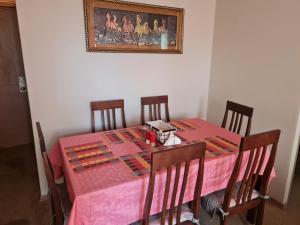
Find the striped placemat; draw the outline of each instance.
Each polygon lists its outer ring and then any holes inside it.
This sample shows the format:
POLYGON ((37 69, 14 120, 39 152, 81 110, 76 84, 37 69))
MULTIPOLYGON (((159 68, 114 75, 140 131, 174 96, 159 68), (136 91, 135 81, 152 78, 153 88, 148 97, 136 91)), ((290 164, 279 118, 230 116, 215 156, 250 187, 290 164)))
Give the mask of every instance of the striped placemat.
POLYGON ((133 142, 141 151, 146 152, 151 152, 149 153, 154 152, 160 150, 162 150, 167 147, 162 146, 164 145, 156 141, 156 146, 154 146, 154 147, 148 144, 143 140, 137 140, 133 142))
POLYGON ((200 128, 196 126, 191 123, 190 123, 186 121, 171 121, 170 124, 176 127, 178 131, 194 130, 195 129, 200 128))
POLYGON ((90 168, 92 168, 100 166, 113 164, 119 162, 119 159, 117 158, 106 158, 102 159, 98 159, 93 161, 85 162, 78 163, 73 165, 72 167, 75 172, 80 172, 90 168))
POLYGON ((119 134, 119 132, 113 131, 108 131, 103 133, 102 134, 102 135, 107 142, 107 143, 112 144, 121 144, 125 142, 127 140, 124 137, 119 134))
POLYGON ((98 149, 105 150, 107 149, 107 146, 103 144, 102 140, 97 142, 87 144, 79 145, 74 146, 65 148, 65 151, 67 155, 71 155, 77 153, 79 154, 82 153, 95 150, 95 149, 98 150, 98 149))
POLYGON ((133 128, 128 128, 129 132, 133 134, 135 136, 139 138, 144 138, 144 129, 143 131, 142 127, 131 127, 133 128))
POLYGON ((220 136, 216 136, 217 139, 232 146, 233 147, 237 147, 238 149, 239 145, 231 141, 220 136))
POLYGON ((121 130, 118 130, 114 132, 119 133, 123 140, 130 141, 136 140, 138 139, 142 139, 143 136, 140 136, 140 134, 134 130, 132 129, 125 129, 121 130))
POLYGON ((146 144, 147 143, 143 140, 137 140, 133 142, 141 151, 145 152, 149 152, 151 147, 150 145, 146 144))
POLYGON ((132 128, 115 130, 104 132, 102 135, 107 142, 107 143, 112 144, 121 144, 126 142, 130 142, 134 140, 143 139, 144 134, 142 129, 138 127, 134 128, 132 128))
POLYGON ((146 152, 141 152, 141 153, 125 155, 120 157, 121 161, 123 161, 126 166, 132 171, 135 176, 141 176, 150 172, 151 154, 150 154, 146 152))
POLYGON ((114 158, 112 152, 108 151, 108 147, 101 142, 97 142, 95 143, 91 143, 83 145, 79 145, 70 147, 64 149, 66 153, 68 161, 70 162, 71 166, 75 172, 83 171, 83 170, 94 167, 113 163, 117 162, 119 160, 118 158, 114 158))
POLYGON ((217 157, 231 153, 237 152, 239 150, 238 145, 222 137, 218 136, 215 137, 207 138, 204 139, 207 145, 207 152, 206 152, 208 157, 217 157))

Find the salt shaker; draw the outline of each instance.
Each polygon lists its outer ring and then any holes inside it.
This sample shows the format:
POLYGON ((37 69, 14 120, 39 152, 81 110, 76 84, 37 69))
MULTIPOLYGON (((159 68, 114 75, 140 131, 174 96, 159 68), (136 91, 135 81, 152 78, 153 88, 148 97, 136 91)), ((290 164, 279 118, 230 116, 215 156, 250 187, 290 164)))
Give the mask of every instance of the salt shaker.
POLYGON ((153 148, 156 144, 156 133, 154 132, 150 132, 150 143, 153 148))
POLYGON ((151 132, 150 131, 146 131, 146 136, 145 134, 146 138, 145 136, 146 142, 146 144, 150 144, 150 134, 151 132))

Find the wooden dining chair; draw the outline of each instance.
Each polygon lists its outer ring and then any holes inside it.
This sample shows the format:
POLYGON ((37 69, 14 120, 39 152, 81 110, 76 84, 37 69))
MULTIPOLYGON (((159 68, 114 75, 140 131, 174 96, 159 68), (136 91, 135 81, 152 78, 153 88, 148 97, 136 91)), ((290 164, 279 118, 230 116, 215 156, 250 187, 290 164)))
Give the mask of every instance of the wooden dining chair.
POLYGON ((274 164, 280 133, 280 129, 254 135, 253 135, 242 138, 240 146, 240 150, 232 173, 227 186, 226 189, 211 194, 203 197, 202 202, 203 207, 211 214, 216 211, 220 217, 221 225, 227 225, 230 217, 236 214, 240 214, 249 210, 249 212, 257 212, 256 217, 252 222, 258 225, 263 225, 263 218, 265 203, 268 198, 267 193, 267 189, 274 164), (242 170, 241 166, 245 161, 246 169, 242 170), (242 181, 238 181, 238 177, 242 177, 242 181), (244 161, 243 162, 243 157, 248 160, 244 161), (264 167, 264 163, 267 159, 267 162, 264 167))
MULTIPOLYGON (((143 217, 142 221, 142 225, 148 225, 150 220, 150 214, 155 184, 156 171, 166 169, 167 174, 166 179, 164 195, 160 221, 158 224, 165 225, 166 217, 168 218, 167 225, 172 225, 175 219, 177 225, 189 225, 199 220, 199 208, 201 192, 203 180, 204 162, 205 156, 206 144, 203 142, 176 148, 152 153, 151 166, 151 170, 145 204, 143 217), (184 211, 185 215, 182 215, 183 204, 183 200, 187 183, 191 161, 196 159, 199 160, 198 167, 198 171, 195 184, 194 195, 192 205, 192 209, 190 212, 184 211), (172 190, 173 190, 169 207, 167 206, 171 183, 172 172, 173 168, 176 168, 172 190), (184 165, 184 171, 181 185, 179 185, 179 176, 184 165), (178 189, 180 189, 178 202, 176 205, 176 199, 178 189), (185 218, 188 218, 192 221, 180 221, 185 218), (187 212, 191 215, 186 215, 187 212), (167 217, 167 211, 169 212, 167 217)), ((150 224, 154 224, 151 221, 150 224)))
POLYGON ((53 173, 51 169, 47 153, 45 152, 42 153, 44 167, 50 193, 51 203, 52 207, 53 217, 52 216, 55 225, 63 225, 64 223, 64 214, 62 208, 62 200, 59 192, 56 186, 54 179, 53 173))
POLYGON ((226 128, 227 121, 229 112, 230 111, 232 112, 231 117, 230 123, 228 129, 228 130, 238 134, 240 134, 241 128, 242 128, 243 118, 244 116, 248 118, 245 134, 247 137, 250 133, 252 120, 253 112, 253 108, 230 101, 227 101, 226 108, 223 120, 221 127, 226 128))
POLYGON ((123 128, 126 128, 126 123, 124 105, 124 101, 125 100, 121 99, 120 100, 116 100, 100 101, 91 102, 91 112, 92 128, 92 132, 96 132, 95 116, 95 112, 100 111, 101 115, 101 121, 102 131, 117 129, 116 123, 116 109, 120 109, 121 111, 121 117, 123 128))
POLYGON ((40 149, 42 153, 45 152, 46 152, 46 147, 44 137, 40 123, 41 122, 36 122, 36 125, 39 139, 40 147, 40 149))
POLYGON ((163 96, 160 96, 144 97, 141 98, 141 119, 142 125, 145 125, 146 120, 145 111, 145 107, 148 106, 149 110, 149 121, 158 120, 162 120, 161 109, 161 105, 165 105, 164 110, 165 108, 165 119, 168 123, 170 120, 168 102, 168 96, 166 95, 163 96))

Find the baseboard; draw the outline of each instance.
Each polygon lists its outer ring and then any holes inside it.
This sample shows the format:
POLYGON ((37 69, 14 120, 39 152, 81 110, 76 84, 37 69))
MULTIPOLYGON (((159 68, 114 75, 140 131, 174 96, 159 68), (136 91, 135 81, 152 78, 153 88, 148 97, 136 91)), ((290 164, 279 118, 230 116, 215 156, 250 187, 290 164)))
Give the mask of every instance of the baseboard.
POLYGON ((272 198, 271 198, 269 202, 276 207, 282 210, 285 210, 287 206, 286 204, 281 204, 283 203, 279 202, 276 200, 272 198))
POLYGON ((45 194, 47 195, 41 195, 39 201, 40 202, 49 201, 49 194, 45 194))

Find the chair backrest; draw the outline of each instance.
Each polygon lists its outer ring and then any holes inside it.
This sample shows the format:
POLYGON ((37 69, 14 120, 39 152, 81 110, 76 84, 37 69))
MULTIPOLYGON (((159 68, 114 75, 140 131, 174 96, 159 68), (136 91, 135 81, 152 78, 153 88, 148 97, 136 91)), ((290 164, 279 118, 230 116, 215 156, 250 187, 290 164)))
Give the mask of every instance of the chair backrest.
POLYGON ((199 208, 201 192, 203 180, 204 163, 205 157, 206 144, 202 142, 173 149, 165 150, 152 153, 151 166, 151 171, 149 181, 148 189, 146 198, 144 210, 144 214, 142 222, 143 225, 149 225, 149 220, 154 189, 156 172, 162 169, 166 169, 167 173, 163 203, 161 218, 161 224, 164 225, 168 208, 169 208, 169 225, 172 225, 172 222, 175 210, 175 207, 177 204, 176 224, 179 224, 185 190, 189 173, 190 164, 192 160, 199 159, 198 170, 195 186, 193 202, 192 206, 193 210, 194 216, 197 220, 199 217, 199 208), (172 170, 176 166, 176 170, 174 180, 174 184, 172 189, 173 191, 170 204, 170 207, 168 207, 168 199, 170 189, 172 170), (176 205, 176 199, 181 169, 184 164, 184 171, 180 191, 179 199, 176 205))
POLYGON ((230 101, 227 101, 225 114, 224 115, 223 121, 221 127, 226 128, 229 110, 230 111, 232 112, 230 123, 228 129, 229 130, 235 133, 240 134, 241 128, 242 128, 243 118, 244 116, 249 118, 248 119, 245 133, 245 137, 246 136, 250 135, 251 126, 253 113, 253 108, 230 101))
POLYGON ((149 112, 149 121, 157 120, 161 120, 162 119, 161 110, 161 105, 164 104, 165 106, 165 119, 168 123, 170 120, 168 102, 168 96, 166 95, 163 96, 160 96, 144 97, 141 98, 141 119, 142 125, 144 125, 146 121, 145 114, 145 108, 148 104, 149 112))
POLYGON ((121 116, 123 128, 126 128, 126 123, 124 106, 124 102, 125 101, 122 99, 117 100, 99 101, 91 102, 91 110, 92 128, 92 132, 96 132, 95 115, 95 111, 100 111, 101 115, 101 123, 102 131, 117 129, 116 120, 116 109, 120 109, 121 111, 121 116))
POLYGON ((46 150, 46 149, 44 137, 40 123, 41 122, 36 122, 36 125, 39 139, 40 147, 42 153, 47 151, 46 150))
POLYGON ((280 135, 280 130, 274 130, 272 131, 266 132, 245 137, 241 139, 240 149, 237 160, 228 184, 227 186, 223 204, 223 210, 226 212, 230 206, 230 202, 232 198, 234 191, 237 191, 236 199, 234 199, 236 202, 236 206, 239 206, 249 202, 251 200, 254 189, 262 196, 266 195, 268 185, 271 173, 274 165, 277 148, 278 143, 280 135), (242 175, 242 180, 239 186, 236 185, 238 177, 242 175), (264 169, 263 165, 267 155, 270 155, 264 169), (242 162, 246 164, 246 168, 243 172, 241 169, 242 162), (245 157, 248 155, 247 161, 243 161, 243 157, 245 157), (266 153, 270 150, 270 154, 266 153), (233 189, 238 188, 238 191, 233 189))
POLYGON ((63 225, 64 223, 64 218, 62 208, 62 201, 59 193, 55 184, 54 178, 50 165, 47 153, 45 152, 42 153, 42 154, 44 166, 45 171, 49 189, 51 194, 51 198, 52 208, 54 213, 54 217, 55 225, 63 225))

